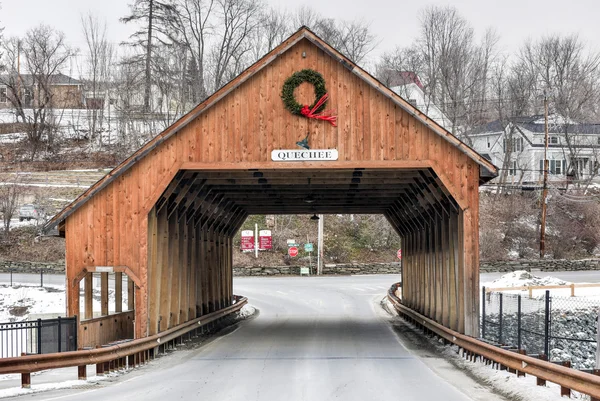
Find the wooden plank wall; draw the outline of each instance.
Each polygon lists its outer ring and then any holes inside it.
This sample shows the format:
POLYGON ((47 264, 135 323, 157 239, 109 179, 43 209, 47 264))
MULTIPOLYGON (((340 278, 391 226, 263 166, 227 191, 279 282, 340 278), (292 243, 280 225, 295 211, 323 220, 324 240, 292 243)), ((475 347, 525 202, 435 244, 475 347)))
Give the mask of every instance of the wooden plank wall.
POLYGON ((479 293, 479 228, 477 223, 478 209, 478 191, 473 191, 477 196, 471 196, 474 207, 465 210, 442 212, 422 221, 425 226, 419 230, 417 225, 408 235, 402 235, 403 253, 402 268, 403 300, 412 308, 442 324, 447 327, 469 335, 479 336, 479 305, 478 301, 479 293))
MULTIPOLYGON (((472 333, 477 324, 478 298, 477 294, 478 242, 474 230, 478 224, 477 181, 480 167, 459 149, 434 132, 315 45, 304 38, 257 73, 130 167, 128 171, 101 190, 67 218, 65 223, 67 276, 71 280, 87 266, 127 266, 141 279, 135 295, 136 337, 144 337, 158 329, 156 318, 162 317, 161 328, 194 316, 194 311, 216 308, 222 292, 231 291, 231 272, 219 276, 218 264, 231 257, 230 238, 219 238, 209 231, 197 232, 175 224, 151 213, 156 201, 183 164, 191 162, 206 163, 214 169, 220 165, 237 168, 278 168, 277 163, 269 161, 272 149, 295 148, 295 143, 311 131, 310 142, 312 148, 334 148, 339 150, 340 163, 359 163, 366 168, 368 163, 397 160, 418 162, 420 167, 425 163, 432 167, 463 210, 457 225, 462 231, 458 238, 461 285, 457 290, 465 321, 465 332, 472 333), (330 99, 327 108, 336 110, 339 127, 289 114, 279 96, 285 79, 303 68, 314 68, 324 76, 330 99), (206 266, 189 270, 196 278, 196 286, 181 287, 182 278, 172 268, 187 262, 191 255, 167 248, 167 238, 181 238, 181 230, 188 233, 185 237, 197 266, 206 266), (184 290, 177 305, 166 298, 166 286, 184 290), (211 282, 216 276, 228 280, 224 288, 198 284, 211 282), (216 250, 228 246, 225 257, 216 250), (189 301, 182 301, 189 293, 189 301)), ((79 309, 78 287, 71 285, 67 292, 68 314, 75 315, 79 309)), ((303 85, 297 91, 297 101, 311 104, 314 98, 311 86, 303 85)))

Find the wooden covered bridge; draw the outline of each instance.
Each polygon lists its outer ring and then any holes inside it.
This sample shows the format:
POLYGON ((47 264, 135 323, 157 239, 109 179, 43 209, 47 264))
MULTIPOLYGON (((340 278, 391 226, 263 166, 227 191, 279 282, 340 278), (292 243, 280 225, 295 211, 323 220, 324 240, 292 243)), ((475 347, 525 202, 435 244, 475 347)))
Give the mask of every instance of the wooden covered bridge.
POLYGON ((497 175, 496 168, 489 162, 304 27, 124 161, 50 221, 46 228, 56 227, 66 239, 67 306, 69 315, 80 315, 80 346, 93 346, 119 339, 152 335, 232 303, 232 239, 249 214, 283 214, 346 213, 384 214, 403 240, 403 296, 405 304, 455 330, 475 336, 478 332, 479 256, 478 245, 478 186, 497 175), (99 310, 93 306, 94 276, 99 276, 101 303, 99 310), (109 275, 115 279, 115 307, 109 305, 109 275), (319 100, 328 100, 324 106, 315 103, 319 100))

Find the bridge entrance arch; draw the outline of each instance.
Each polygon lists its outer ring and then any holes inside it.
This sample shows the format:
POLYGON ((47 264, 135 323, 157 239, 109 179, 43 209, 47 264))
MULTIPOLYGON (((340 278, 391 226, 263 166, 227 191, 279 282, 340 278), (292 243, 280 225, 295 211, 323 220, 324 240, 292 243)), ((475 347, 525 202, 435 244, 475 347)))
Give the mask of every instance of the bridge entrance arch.
MULTIPOLYGON (((135 286, 135 337, 145 337, 229 305, 232 298, 232 238, 249 214, 383 213, 403 240, 403 298, 407 305, 453 329, 477 336, 479 303, 478 186, 498 174, 492 164, 308 30, 303 28, 129 157, 48 223, 66 237, 66 265, 68 284, 94 266, 127 266, 140 283, 135 286), (323 98, 330 113, 318 114, 318 106, 297 110, 289 104, 289 93, 281 88, 292 82, 292 97, 300 104, 311 104, 323 98), (288 80, 302 70, 310 79, 288 80), (336 122, 326 117, 331 115, 338 117, 336 122), (327 96, 315 99, 325 91, 327 96)), ((67 292, 68 313, 74 315, 79 309, 79 286, 69 285, 67 292)))

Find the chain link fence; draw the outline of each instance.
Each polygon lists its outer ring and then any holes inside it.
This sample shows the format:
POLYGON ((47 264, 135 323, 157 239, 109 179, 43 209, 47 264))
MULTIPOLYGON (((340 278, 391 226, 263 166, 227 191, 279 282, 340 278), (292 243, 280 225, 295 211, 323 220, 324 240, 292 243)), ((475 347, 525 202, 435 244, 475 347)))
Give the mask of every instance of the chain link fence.
POLYGON ((598 315, 600 308, 600 301, 583 298, 571 298, 551 296, 548 290, 543 296, 531 298, 517 294, 505 294, 501 292, 486 292, 484 287, 482 294, 483 300, 482 304, 481 333, 482 338, 492 343, 503 345, 526 351, 530 355, 546 356, 550 361, 559 362, 570 361, 573 368, 583 370, 594 369, 596 362, 598 315))

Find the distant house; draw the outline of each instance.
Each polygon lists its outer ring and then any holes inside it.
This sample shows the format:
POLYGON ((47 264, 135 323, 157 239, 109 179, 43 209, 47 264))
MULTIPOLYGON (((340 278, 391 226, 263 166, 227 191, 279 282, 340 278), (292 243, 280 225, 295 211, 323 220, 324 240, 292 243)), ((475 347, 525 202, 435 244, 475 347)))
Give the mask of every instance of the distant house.
MULTIPOLYGON (((506 168, 508 181, 524 185, 541 183, 543 178, 545 137, 544 117, 539 115, 515 118, 505 123, 497 120, 477 128, 468 133, 474 149, 500 168, 506 168)), ((579 124, 557 115, 549 115, 549 139, 548 144, 549 178, 551 182, 583 181, 595 178, 599 174, 600 148, 600 124, 579 124)))
MULTIPOLYGON (((76 109, 84 107, 84 83, 81 81, 60 73, 49 76, 48 84, 52 97, 51 105, 53 108, 66 109, 76 109)), ((42 90, 34 82, 34 77, 29 74, 22 74, 19 76, 12 76, 4 75, 0 76, 0 108, 5 109, 14 107, 10 97, 14 95, 7 85, 10 84, 20 89, 20 98, 24 108, 30 108, 38 104, 38 100, 42 94, 42 90)))
POLYGON ((452 122, 443 112, 425 93, 424 87, 416 73, 409 71, 401 71, 387 70, 380 73, 380 77, 385 85, 395 92, 436 122, 441 126, 450 131, 453 125, 452 122))

